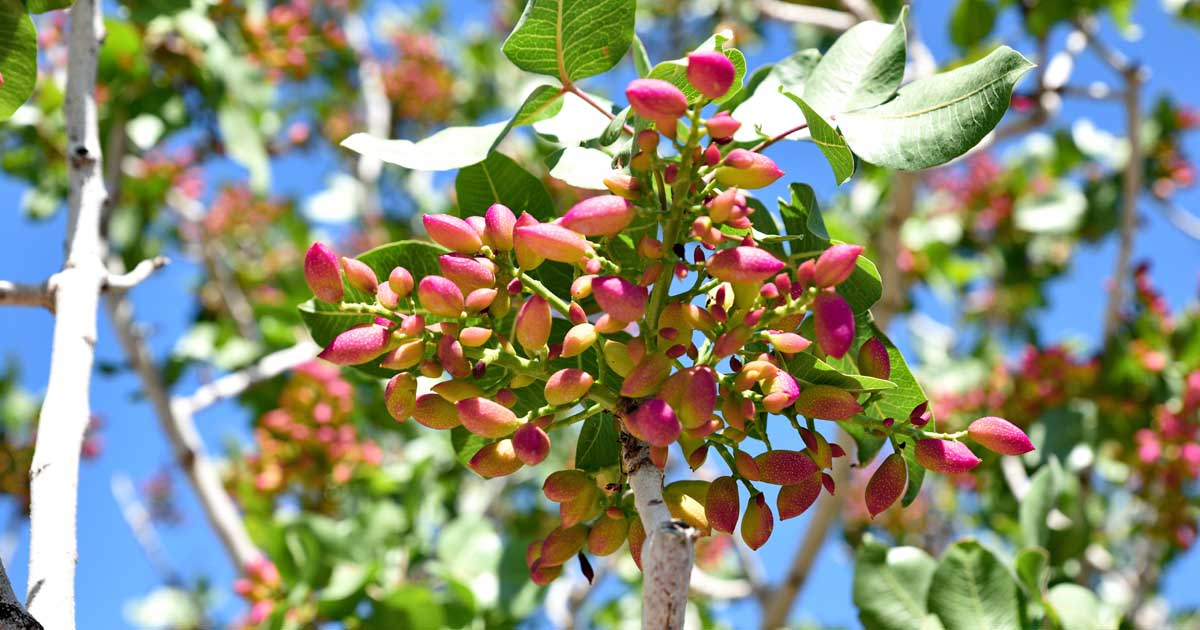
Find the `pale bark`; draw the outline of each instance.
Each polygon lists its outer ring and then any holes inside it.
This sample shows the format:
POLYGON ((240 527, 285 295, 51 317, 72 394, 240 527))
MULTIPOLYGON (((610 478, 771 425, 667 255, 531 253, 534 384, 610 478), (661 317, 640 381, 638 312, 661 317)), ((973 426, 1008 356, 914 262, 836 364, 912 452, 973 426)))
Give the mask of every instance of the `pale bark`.
POLYGON ((1140 130, 1141 123, 1140 100, 1142 78, 1140 68, 1127 64, 1122 70, 1125 81, 1124 97, 1125 101, 1126 135, 1129 147, 1128 160, 1122 174, 1122 196, 1118 251, 1112 279, 1112 286, 1105 313, 1104 338, 1108 339, 1116 330, 1120 322, 1132 265, 1132 255, 1134 236, 1137 225, 1137 204, 1142 185, 1143 153, 1140 130))
POLYGON ((52 278, 57 316, 54 330, 49 379, 41 412, 31 471, 30 553, 27 603, 31 614, 53 630, 75 629, 75 592, 77 496, 80 450, 90 418, 89 391, 97 333, 96 324, 99 296, 107 275, 104 265, 105 248, 99 227, 107 194, 102 174, 101 153, 94 96, 97 56, 104 29, 98 0, 78 0, 70 11, 67 84, 65 102, 69 175, 68 228, 64 269, 52 278))
POLYGON ((41 307, 53 310, 53 297, 46 283, 36 284, 26 284, 0 280, 0 305, 23 306, 41 307))

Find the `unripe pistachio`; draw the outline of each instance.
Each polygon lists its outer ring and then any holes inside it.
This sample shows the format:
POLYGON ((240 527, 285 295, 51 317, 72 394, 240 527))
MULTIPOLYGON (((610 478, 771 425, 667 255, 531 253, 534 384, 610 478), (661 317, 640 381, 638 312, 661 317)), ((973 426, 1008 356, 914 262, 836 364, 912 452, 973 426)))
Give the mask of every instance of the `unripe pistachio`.
POLYGON ((723 533, 732 534, 738 521, 740 504, 740 497, 738 485, 735 479, 730 476, 722 476, 712 482, 708 491, 705 502, 705 511, 708 523, 714 529, 723 533))
POLYGON ((904 494, 907 482, 907 468, 903 458, 900 454, 895 452, 887 456, 872 475, 866 486, 864 498, 869 513, 872 519, 892 505, 904 494))
POLYGON ((492 329, 483 327, 466 327, 459 334, 459 341, 465 347, 476 348, 485 345, 492 335, 492 329))
POLYGON ((509 251, 513 249, 513 232, 516 221, 516 217, 510 208, 502 204, 494 204, 487 209, 484 216, 485 233, 492 244, 493 248, 499 251, 509 251))
POLYGON ((663 499, 673 517, 684 522, 700 531, 702 535, 706 535, 710 529, 705 512, 705 502, 709 483, 701 480, 685 480, 673 482, 663 488, 663 499))
POLYGON ((655 446, 651 445, 649 449, 649 457, 652 463, 660 470, 665 471, 667 464, 669 453, 669 446, 655 446))
POLYGON ((412 416, 416 402, 416 379, 410 374, 404 373, 393 376, 389 381, 385 389, 385 406, 390 415, 397 421, 402 422, 412 416))
POLYGON ((582 495, 595 489, 595 483, 589 474, 582 470, 574 469, 555 471, 547 477, 543 485, 543 492, 549 500, 559 503, 567 502, 575 500, 582 495))
POLYGON ((422 278, 418 286, 418 298, 422 306, 432 314, 441 317, 457 319, 461 314, 465 305, 463 293, 455 283, 444 277, 435 275, 430 275, 422 278))
POLYGON ((686 74, 689 82, 698 91, 709 99, 717 99, 723 97, 729 90, 735 79, 736 72, 732 61, 720 51, 702 51, 690 53, 687 58, 688 62, 686 74))
POLYGON ((518 218, 513 228, 513 250, 520 268, 527 271, 535 269, 546 259, 532 241, 523 237, 517 230, 522 227, 539 225, 538 220, 527 212, 523 212, 518 218))
POLYGON ((815 262, 813 280, 816 286, 820 288, 834 287, 847 279, 852 273, 856 267, 856 260, 863 250, 861 246, 846 244, 834 244, 821 254, 815 262))
POLYGON ((616 552, 626 540, 629 528, 629 521, 622 513, 617 515, 607 514, 603 516, 594 524, 589 532, 587 546, 590 553, 597 556, 606 556, 616 552))
MULTIPOLYGON (((630 166, 633 171, 647 171, 651 169, 653 165, 653 153, 649 152, 641 151, 633 155, 630 161, 630 166)), ((646 130, 646 132, 654 134, 656 138, 658 134, 652 130, 646 130)))
POLYGON ((616 341, 610 340, 606 340, 602 348, 603 354, 607 365, 616 373, 622 377, 626 377, 636 367, 636 363, 631 359, 626 345, 616 341))
POLYGON ((883 343, 876 337, 872 337, 862 344, 857 355, 857 367, 861 375, 887 380, 890 375, 890 358, 887 350, 883 343))
POLYGON ((768 332, 767 337, 768 341, 780 351, 788 354, 792 354, 802 352, 811 345, 811 341, 798 334, 774 330, 768 332))
POLYGON ((565 368, 554 373, 547 379, 544 391, 544 396, 547 403, 556 406, 562 406, 574 403, 587 394, 594 382, 592 375, 582 369, 574 368, 565 368))
POLYGON ((625 198, 615 195, 601 195, 582 200, 574 205, 560 220, 562 226, 585 236, 615 236, 628 226, 636 214, 632 204, 625 198))
POLYGON ((402 322, 396 330, 407 338, 414 338, 422 336, 426 328, 426 322, 424 316, 417 314, 403 316, 402 322))
POLYGON ((526 465, 533 466, 542 462, 548 455, 551 445, 550 438, 543 429, 533 424, 524 424, 513 433, 512 441, 515 453, 518 459, 526 465))
POLYGON ((339 365, 356 365, 375 359, 389 350, 392 339, 392 335, 388 328, 374 324, 363 324, 345 331, 336 336, 317 357, 339 365))
POLYGON ((741 527, 741 534, 744 541, 751 549, 755 550, 763 546, 769 538, 773 529, 773 516, 764 496, 761 492, 754 495, 747 504, 741 527))
POLYGON ((428 359, 423 361, 419 364, 418 369, 422 376, 435 379, 441 377, 444 371, 439 361, 435 359, 428 359))
POLYGON ((734 149, 727 154, 722 165, 716 169, 716 180, 723 186, 735 186, 747 189, 756 189, 766 187, 781 177, 784 173, 778 167, 774 161, 764 155, 743 149, 734 149))
POLYGON ((455 378, 465 378, 471 375, 472 369, 471 363, 466 359, 464 350, 461 344, 453 336, 443 336, 439 339, 436 354, 444 370, 455 378))
POLYGON ((642 569, 641 554, 647 536, 642 522, 639 515, 635 514, 629 521, 629 528, 627 536, 629 544, 629 551, 631 556, 640 571, 642 569))
POLYGON ((744 451, 738 450, 735 455, 735 468, 738 474, 743 478, 749 481, 761 481, 761 473, 755 458, 744 451))
POLYGON ((767 251, 757 247, 739 246, 716 252, 707 262, 707 269, 709 274, 720 280, 731 282, 759 283, 776 274, 783 268, 784 264, 767 251))
POLYGON ((726 423, 739 430, 745 430, 745 425, 746 421, 751 420, 755 417, 755 409, 753 401, 748 399, 735 396, 727 396, 722 405, 722 415, 726 423))
POLYGON ((765 483, 780 485, 792 485, 800 483, 807 477, 820 471, 818 467, 804 452, 789 450, 771 450, 758 455, 755 459, 759 472, 760 480, 765 483))
POLYGON ((735 209, 744 208, 746 203, 744 194, 735 186, 724 190, 715 196, 707 205, 709 217, 717 224, 723 224, 733 218, 735 209))
POLYGON ((521 423, 512 411, 498 403, 483 397, 463 399, 456 404, 457 411, 464 427, 476 435, 487 438, 498 438, 507 436, 513 433, 521 423))
POLYGON ((909 419, 909 423, 916 427, 922 427, 928 424, 932 418, 932 414, 930 410, 928 400, 921 402, 910 411, 909 419))
POLYGON ((814 329, 816 340, 822 351, 833 358, 842 358, 850 348, 855 334, 855 324, 853 312, 847 302, 837 293, 825 291, 818 294, 814 300, 812 308, 814 315, 814 329))
POLYGON ((779 413, 796 402, 801 393, 799 385, 791 375, 786 372, 780 371, 773 376, 767 379, 761 384, 764 395, 762 403, 764 409, 770 413, 779 413))
POLYGON ((460 425, 459 415, 454 404, 448 402, 437 394, 432 393, 422 395, 417 398, 412 417, 419 423, 427 427, 439 430, 450 429, 460 425))
POLYGON ((620 392, 623 397, 638 398, 648 396, 654 393, 667 378, 673 365, 673 361, 663 353, 654 353, 644 357, 626 376, 620 392))
POLYGON ((800 428, 799 433, 806 446, 807 452, 816 465, 823 469, 832 467, 832 459, 833 455, 831 446, 824 436, 820 432, 811 431, 806 428, 800 428))
POLYGON ((652 446, 666 447, 680 437, 682 428, 674 411, 666 402, 658 399, 651 399, 639 406, 628 418, 639 436, 652 446))
POLYGON ((577 263, 592 251, 591 245, 578 233, 563 226, 550 223, 520 226, 515 229, 516 239, 522 244, 532 249, 544 258, 555 261, 573 264, 577 263))
POLYGON ((657 121, 662 120, 673 120, 685 114, 688 108, 688 103, 685 95, 675 86, 669 82, 657 79, 634 79, 627 87, 625 91, 627 98, 635 113, 644 118, 657 121))
POLYGON ((388 284, 392 290, 400 298, 405 298, 410 295, 414 287, 414 280, 410 272, 405 267, 397 266, 389 273, 388 284))
POLYGON ((431 239, 450 250, 465 254, 476 254, 483 244, 478 232, 464 220, 447 214, 431 214, 422 217, 423 223, 431 239))
POLYGON ((592 294, 592 283, 596 276, 588 274, 580 276, 573 281, 571 285, 571 295, 576 300, 582 300, 588 297, 592 294))
POLYGON ((743 326, 739 326, 720 335, 714 343, 713 350, 713 356, 719 358, 730 356, 741 350, 745 345, 752 338, 753 332, 751 328, 743 326))
POLYGON ((484 446, 472 457, 468 464, 471 469, 484 478, 492 478, 509 475, 520 469, 523 465, 516 455, 512 440, 504 439, 484 446))
POLYGON ((863 410, 852 393, 830 385, 811 385, 805 387, 800 393, 795 402, 796 411, 808 418, 838 421, 847 420, 863 410))
POLYGON ((485 396, 486 392, 473 381, 467 380, 448 380, 436 384, 431 388, 433 392, 437 394, 449 402, 456 403, 464 399, 485 396))
POLYGON ((656 151, 660 141, 659 134, 652 130, 647 129, 638 133, 635 140, 638 147, 642 152, 653 153, 656 151))
POLYGON ((641 319, 645 312, 647 296, 646 289, 617 276, 607 276, 594 279, 591 284, 594 297, 601 308, 616 319, 626 322, 631 322, 641 319))
POLYGON ((818 471, 807 476, 798 483, 784 486, 780 489, 777 499, 777 507, 781 520, 786 520, 800 515, 809 509, 819 496, 822 485, 821 480, 821 475, 818 471))
POLYGON ((990 416, 980 418, 972 422, 968 428, 968 434, 974 441, 988 449, 1002 455, 1020 455, 1034 450, 1034 446, 1026 434, 1019 428, 1007 420, 997 417, 990 416))
POLYGON ((540 586, 546 586, 562 575, 563 569, 563 565, 551 566, 543 566, 540 561, 535 561, 530 567, 530 577, 531 581, 540 586))
POLYGON ((337 303, 342 300, 344 293, 337 256, 331 248, 324 244, 318 242, 312 244, 305 255, 304 272, 307 285, 317 299, 329 303, 337 303))
POLYGON ((588 528, 584 525, 578 524, 570 527, 559 527, 549 533, 543 543, 539 561, 544 566, 550 566, 561 565, 576 555, 583 547, 587 540, 588 528))
POLYGON ((441 275, 450 280, 459 287, 463 295, 478 289, 492 288, 495 284, 495 277, 492 271, 472 257, 459 254, 447 254, 439 256, 438 261, 441 275))
POLYGON ((645 258, 653 260, 660 259, 664 254, 664 248, 661 241, 649 235, 645 235, 639 240, 637 250, 639 255, 645 258))
POLYGON ((792 289, 793 296, 797 296, 809 287, 814 285, 815 267, 815 260, 809 259, 797 266, 796 271, 796 282, 792 289))
POLYGON ((574 326, 588 322, 586 313, 582 307, 578 302, 572 301, 568 306, 568 319, 574 326))
POLYGON ((954 474, 970 471, 982 461, 973 454, 967 446, 961 442, 935 439, 922 439, 917 441, 915 449, 915 456, 918 462, 926 469, 945 474, 954 474))
POLYGON ((711 421, 716 408, 717 400, 717 383, 715 375, 712 369, 706 366, 692 367, 682 373, 686 375, 683 392, 677 407, 677 414, 683 426, 690 429, 699 427, 711 421))
POLYGON ((379 283, 375 291, 376 302, 388 309, 396 309, 399 303, 400 298, 391 288, 389 283, 379 283))
POLYGON ((345 257, 341 257, 341 263, 346 275, 347 282, 352 286, 360 291, 371 295, 375 294, 378 284, 378 279, 373 270, 370 266, 356 259, 345 257))
POLYGON ((488 288, 484 289, 478 289, 470 292, 466 297, 464 306, 467 311, 471 313, 477 313, 482 311, 491 307, 491 313, 497 317, 503 317, 507 312, 507 307, 509 303, 509 299, 507 295, 501 300, 497 301, 498 291, 495 289, 488 288), (503 306, 503 312, 500 312, 499 306, 503 306))
POLYGON ((424 356, 425 350, 425 341, 419 338, 402 342, 394 349, 385 354, 380 364, 384 369, 399 370, 406 370, 418 364, 424 356))
POLYGON ((560 358, 569 358, 577 356, 589 349, 598 340, 598 335, 593 325, 585 322, 573 326, 567 333, 563 341, 563 347, 560 358))
POLYGON ((706 148, 703 155, 705 164, 710 167, 716 166, 721 161, 721 152, 719 147, 717 144, 713 143, 706 148))
POLYGON ((615 174, 602 180, 607 189, 613 194, 631 201, 635 201, 641 197, 642 191, 641 185, 639 180, 631 176, 615 174))
POLYGON ((694 471, 701 467, 705 463, 709 449, 708 444, 703 444, 691 451, 686 458, 690 469, 694 471))
POLYGON ((552 325, 550 307, 547 301, 539 295, 532 295, 526 301, 518 312, 515 322, 515 333, 518 343, 529 353, 534 353, 545 347, 548 342, 552 325))
POLYGON ((728 112, 719 112, 706 121, 706 128, 709 135, 715 140, 722 141, 726 141, 732 138, 741 125, 741 123, 733 118, 728 112))
POLYGON ((473 215, 467 217, 464 219, 475 231, 479 236, 484 246, 492 247, 493 243, 487 233, 486 226, 486 221, 483 216, 473 215))

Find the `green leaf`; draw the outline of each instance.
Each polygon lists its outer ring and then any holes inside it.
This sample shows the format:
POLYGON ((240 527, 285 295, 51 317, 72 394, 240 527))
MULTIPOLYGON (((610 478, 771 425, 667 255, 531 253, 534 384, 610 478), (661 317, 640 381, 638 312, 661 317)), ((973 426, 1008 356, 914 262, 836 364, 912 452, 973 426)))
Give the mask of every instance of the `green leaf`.
POLYGON ((8 119, 32 94, 36 83, 37 73, 37 34, 33 23, 21 3, 16 0, 0 0, 0 74, 3 78, 3 83, 0 87, 0 120, 8 119))
POLYGON ((992 32, 996 17, 996 8, 986 0, 959 0, 953 12, 949 26, 950 37, 952 42, 961 48, 966 49, 971 47, 983 40, 992 32))
POLYGON ((906 33, 904 23, 905 12, 903 10, 895 25, 869 21, 859 23, 841 35, 824 55, 805 83, 803 96, 812 108, 826 117, 839 116, 844 112, 876 106, 894 95, 903 77, 906 54, 906 33))
POLYGON ((864 160, 882 167, 901 170, 919 170, 945 163, 965 153, 981 141, 1005 115, 1014 85, 1033 65, 1020 54, 1002 45, 983 59, 951 71, 915 81, 901 88, 894 98, 879 106, 838 115, 838 123, 851 149, 864 160))
POLYGON ((856 393, 891 390, 897 388, 896 384, 890 381, 856 374, 849 374, 843 373, 809 353, 799 353, 786 362, 790 374, 804 385, 821 384, 828 385, 856 393))
POLYGON ((1100 601, 1092 591, 1083 586, 1072 583, 1061 583, 1050 588, 1047 597, 1048 602, 1056 611, 1062 630, 1109 630, 1117 627, 1114 619, 1107 619, 1100 601))
POLYGON ((834 172, 835 182, 838 186, 845 182, 853 175, 855 166, 853 155, 847 146, 841 134, 835 129, 818 113, 814 110, 800 97, 784 90, 783 94, 794 102, 801 110, 807 124, 811 140, 816 144, 826 158, 834 172))
POLYGON ((362 626, 364 630, 393 630, 397 628, 403 628, 415 630, 438 630, 445 627, 445 613, 432 592, 426 587, 414 584, 402 584, 389 592, 372 609, 372 613, 362 626))
POLYGON ((1003 630, 1020 628, 1016 582, 1009 571, 991 551, 976 541, 968 539, 957 543, 944 553, 933 577, 936 588, 930 590, 928 598, 929 610, 938 616, 947 630, 1003 630))
POLYGON ((1019 511, 1019 520, 1021 528, 1021 542, 1026 546, 1033 547, 1038 546, 1046 548, 1050 533, 1046 518, 1055 506, 1061 487, 1061 480, 1062 471, 1057 459, 1052 457, 1047 465, 1041 467, 1031 480, 1027 494, 1020 502, 1019 511))
POLYGON ((612 415, 606 412, 589 417, 585 420, 576 444, 575 467, 587 471, 596 471, 619 464, 619 437, 616 431, 612 415))
POLYGON ((503 45, 503 52, 517 67, 530 72, 558 77, 564 85, 605 72, 615 66, 628 49, 634 36, 635 0, 530 0, 516 26, 503 45))
POLYGON ((792 195, 790 204, 779 200, 780 211, 786 233, 793 236, 806 236, 805 239, 789 241, 792 253, 817 250, 827 248, 830 238, 813 190, 808 184, 792 183, 790 187, 792 195))
POLYGON ((319 592, 317 600, 318 609, 325 618, 342 618, 351 613, 357 605, 366 586, 373 577, 374 566, 348 562, 340 562, 334 566, 327 585, 319 592))
POLYGON ((247 107, 234 104, 226 104, 218 110, 218 123, 227 153, 231 159, 244 167, 249 171, 252 189, 258 192, 265 192, 270 186, 270 160, 263 137, 252 113, 247 107))
POLYGON ((549 221, 556 218, 553 201, 542 182, 506 155, 498 152, 493 152, 482 162, 460 169, 455 180, 455 190, 458 203, 458 217, 483 215, 490 206, 496 203, 505 204, 518 215, 525 210, 540 221, 549 221))
POLYGON ((599 137, 599 143, 603 146, 609 146, 616 142, 624 131, 624 126, 631 111, 631 107, 628 106, 617 113, 599 137))
POLYGON ((639 36, 635 34, 632 41, 631 54, 633 58, 636 73, 641 78, 647 77, 652 69, 652 65, 645 47, 639 36))
POLYGON ((533 90, 519 108, 507 125, 494 140, 489 150, 493 152, 513 128, 532 124, 555 116, 562 110, 564 93, 561 88, 550 85, 540 85, 533 90))
MULTIPOLYGON (((735 135, 735 141, 750 142, 757 140, 760 135, 771 137, 780 134, 797 125, 799 118, 795 116, 794 106, 779 90, 783 89, 795 93, 802 93, 804 83, 822 57, 817 49, 804 49, 770 66, 760 68, 752 74, 745 88, 726 102, 721 108, 732 109, 732 116, 744 124, 735 135)), ((787 140, 803 138, 801 131, 787 136, 787 140)))
POLYGON ((1050 560, 1049 553, 1042 547, 1027 547, 1018 553, 1015 560, 1015 567, 1018 579, 1030 597, 1040 599, 1046 587, 1049 576, 1049 564, 1050 560))
POLYGON ((549 175, 574 187, 591 190, 607 190, 603 180, 616 172, 611 168, 612 158, 606 153, 597 149, 582 147, 567 147, 552 154, 547 160, 547 164, 550 168, 549 175))
POLYGON ((487 156, 499 135, 510 126, 508 122, 500 122, 481 126, 448 127, 418 142, 402 139, 382 139, 363 132, 354 134, 342 142, 341 146, 360 154, 409 169, 423 171, 436 171, 453 170, 483 161, 487 156))
POLYGON ((937 563, 928 553, 916 547, 902 547, 888 548, 873 537, 867 535, 856 554, 853 583, 853 600, 859 612, 859 618, 865 628, 872 630, 919 630, 927 626, 922 623, 927 615, 926 600, 937 563))
MULTIPOLYGON (((725 48, 726 44, 732 41, 732 34, 729 30, 715 34, 698 47, 694 51, 718 51, 725 55, 733 64, 735 69, 735 78, 728 91, 720 97, 711 101, 719 104, 732 97, 740 90, 746 70, 745 56, 736 48, 725 48)), ((687 58, 682 58, 662 62, 656 65, 649 74, 649 78, 664 80, 673 84, 685 94, 689 103, 697 103, 705 97, 691 85, 687 78, 687 58)))
POLYGON ((877 433, 871 429, 860 425, 849 423, 840 423, 841 428, 854 439, 856 446, 856 458, 859 465, 864 466, 873 461, 887 441, 886 436, 877 433))
POLYGON ((476 453, 484 446, 489 443, 488 439, 482 437, 472 433, 464 427, 459 426, 451 429, 451 441, 455 452, 456 458, 461 465, 467 466, 476 453))
POLYGON ((74 4, 74 0, 24 0, 25 7, 29 13, 38 14, 54 10, 70 8, 74 4))

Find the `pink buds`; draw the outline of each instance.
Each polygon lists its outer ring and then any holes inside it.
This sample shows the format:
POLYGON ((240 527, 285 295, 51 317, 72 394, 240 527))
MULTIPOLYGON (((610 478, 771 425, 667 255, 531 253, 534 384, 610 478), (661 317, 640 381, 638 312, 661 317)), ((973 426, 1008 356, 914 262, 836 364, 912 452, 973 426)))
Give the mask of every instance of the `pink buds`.
POLYGON ((539 295, 534 295, 529 297, 518 312, 515 322, 515 333, 517 340, 526 351, 532 353, 538 351, 548 343, 552 323, 551 318, 550 307, 547 301, 539 295))
POLYGON ((805 477, 797 483, 784 486, 780 489, 777 499, 777 507, 780 519, 785 520, 801 515, 814 504, 820 494, 823 478, 821 472, 815 472, 805 477))
POLYGON ((577 232, 562 226, 549 223, 518 226, 514 232, 521 245, 528 247, 545 259, 573 264, 578 262, 586 256, 591 250, 591 245, 581 236, 577 232))
POLYGON ((342 257, 341 262, 349 283, 358 290, 368 294, 375 294, 378 284, 378 279, 371 267, 364 263, 356 259, 342 257))
POLYGON ((457 319, 461 314, 465 305, 463 293, 455 283, 445 277, 434 275, 422 277, 418 287, 418 297, 423 307, 434 315, 447 318, 457 319))
POLYGON ((651 395, 656 392, 669 375, 673 364, 672 360, 664 354, 657 353, 644 356, 626 376, 620 392, 623 397, 638 398, 651 395))
POLYGON ((822 253, 818 258, 815 263, 813 280, 817 287, 824 288, 836 286, 847 279, 855 269, 857 258, 863 250, 861 246, 845 244, 835 244, 822 253))
POLYGON ((549 436, 541 427, 531 423, 520 426, 513 435, 512 442, 516 457, 524 464, 532 466, 541 463, 548 455, 551 444, 549 436))
POLYGON ((739 515, 740 500, 738 484, 732 476, 724 476, 716 479, 711 483, 705 499, 705 512, 709 525, 714 529, 721 532, 732 534, 737 523, 739 515))
POLYGON ((918 462, 926 469, 945 474, 955 474, 969 471, 982 461, 974 455, 966 445, 960 442, 937 439, 921 439, 916 443, 915 456, 918 462))
POLYGON ((783 268, 784 264, 767 251, 757 247, 739 246, 719 251, 709 258, 706 264, 708 273, 718 279, 730 282, 761 282, 774 275, 783 268))
POLYGON ((769 538, 773 529, 773 516, 764 496, 761 492, 751 498, 747 504, 741 527, 741 534, 744 541, 750 548, 755 550, 763 546, 769 538))
POLYGON ((762 482, 778 485, 792 485, 800 483, 806 478, 815 473, 819 473, 819 468, 808 456, 801 452, 789 450, 771 450, 763 453, 754 458, 759 473, 759 477, 762 482))
POLYGON ((462 294, 467 294, 477 289, 492 288, 495 284, 495 277, 491 269, 472 257, 459 254, 447 254, 439 256, 438 263, 442 275, 458 286, 462 294))
POLYGON ((861 375, 887 380, 890 375, 890 359, 886 347, 878 338, 872 337, 862 344, 857 355, 857 366, 861 375))
POLYGON ((584 370, 576 368, 565 368, 554 373, 547 379, 544 391, 544 396, 547 403, 556 406, 572 404, 588 393, 594 381, 593 376, 584 370))
POLYGON ((607 276, 594 279, 591 283, 592 292, 597 302, 602 309, 613 317, 624 322, 632 322, 641 319, 645 312, 647 296, 646 288, 638 286, 623 278, 616 276, 607 276))
POLYGON ((855 335, 854 315, 848 303, 839 294, 826 291, 818 294, 813 302, 814 322, 814 329, 817 343, 826 354, 835 358, 841 358, 849 350, 855 335))
POLYGON ((699 427, 711 420, 717 404, 717 383, 715 375, 712 369, 706 366, 693 367, 683 373, 685 380, 677 407, 680 420, 684 427, 691 429, 699 427))
POLYGON ((323 243, 314 243, 307 252, 305 257, 304 270, 306 281, 311 291, 319 300, 329 303, 336 303, 342 300, 344 293, 337 257, 333 250, 323 243))
POLYGON ((515 472, 521 468, 522 462, 517 458, 512 440, 507 439, 484 445, 471 459, 468 464, 471 469, 484 478, 491 478, 509 475, 515 472))
POLYGON ((811 341, 798 334, 779 331, 770 331, 767 336, 768 341, 780 351, 788 354, 792 354, 802 352, 811 345, 811 341))
POLYGON ((576 555, 583 547, 587 540, 588 528, 584 525, 580 524, 565 528, 559 527, 549 533, 543 543, 539 562, 546 566, 556 566, 564 563, 576 555))
POLYGON ((718 51, 703 51, 689 54, 686 74, 689 82, 698 91, 709 99, 715 99, 723 97, 729 90, 735 78, 736 72, 734 65, 724 54, 718 51))
POLYGON ((414 280, 411 274, 406 268, 398 266, 391 270, 387 283, 398 298, 405 298, 410 295, 414 287, 414 280))
POLYGON ((404 373, 396 375, 390 379, 385 389, 385 406, 390 415, 397 421, 402 422, 412 416, 415 407, 416 397, 416 378, 411 374, 404 373))
POLYGON ((847 420, 863 410, 852 393, 839 388, 827 385, 809 385, 802 390, 795 402, 796 411, 808 418, 838 421, 847 420))
POLYGON ((705 124, 709 135, 715 140, 720 141, 730 140, 740 127, 741 123, 730 116, 729 112, 721 112, 708 119, 705 124))
POLYGON ((772 160, 764 155, 743 149, 735 149, 725 156, 724 164, 716 169, 716 179, 722 186, 735 186, 747 189, 756 189, 766 187, 778 179, 784 174, 772 160))
POLYGON ((988 449, 1002 455, 1020 455, 1034 450, 1034 446, 1026 434, 1019 428, 1010 422, 1002 418, 989 416, 980 418, 972 422, 968 428, 968 434, 974 441, 988 449))
POLYGON ((666 447, 679 438, 682 428, 678 419, 672 408, 664 401, 657 399, 651 399, 644 403, 628 417, 632 427, 639 436, 652 446, 666 447))
POLYGON ((462 400, 457 403, 456 408, 463 426, 476 435, 487 438, 498 438, 511 435, 521 423, 512 411, 500 404, 486 398, 476 397, 462 400))
POLYGON ((688 106, 686 96, 674 85, 666 81, 655 79, 635 79, 629 83, 625 92, 627 98, 635 113, 641 117, 656 121, 673 121, 686 113, 688 106))
POLYGON ((472 226, 462 219, 446 214, 433 214, 422 216, 423 223, 431 239, 450 250, 465 254, 476 254, 482 246, 482 241, 478 233, 472 226))
POLYGON ((868 482, 865 491, 865 501, 871 518, 884 511, 903 495, 907 481, 907 468, 902 455, 898 453, 891 453, 878 467, 868 482))
POLYGON ((607 189, 613 194, 625 199, 633 201, 639 199, 642 193, 642 188, 639 180, 631 176, 615 174, 602 180, 607 189))
POLYGON ((364 324, 347 330, 336 336, 318 356, 323 359, 339 365, 357 365, 378 357, 388 351, 392 333, 386 327, 373 324, 364 324))
POLYGON ((415 420, 424 426, 438 430, 450 429, 460 425, 460 419, 455 405, 447 401, 438 394, 430 393, 418 397, 412 415, 415 420))
POLYGON ((623 514, 607 514, 599 519, 589 530, 587 546, 590 553, 597 556, 606 556, 616 552, 626 540, 629 527, 629 521, 623 514))
POLYGON ((602 195, 582 200, 573 206, 562 218, 560 222, 562 226, 586 236, 615 236, 628 226, 635 216, 635 210, 629 201, 617 195, 602 195))
POLYGON ((485 226, 485 234, 491 242, 494 248, 500 251, 509 251, 513 249, 513 233, 516 221, 515 215, 508 207, 501 204, 494 204, 488 208, 484 216, 485 226))

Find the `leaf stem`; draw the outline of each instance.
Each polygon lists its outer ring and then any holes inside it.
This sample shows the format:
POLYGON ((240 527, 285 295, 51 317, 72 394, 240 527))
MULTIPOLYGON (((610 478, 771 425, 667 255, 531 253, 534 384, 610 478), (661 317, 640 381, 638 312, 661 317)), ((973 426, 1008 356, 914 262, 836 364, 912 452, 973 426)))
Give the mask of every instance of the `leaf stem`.
MULTIPOLYGON (((611 120, 615 119, 616 115, 609 111, 592 98, 587 94, 578 88, 573 83, 563 84, 563 91, 573 94, 603 114, 611 120)), ((631 136, 635 135, 632 127, 625 123, 622 127, 623 131, 631 136)))

